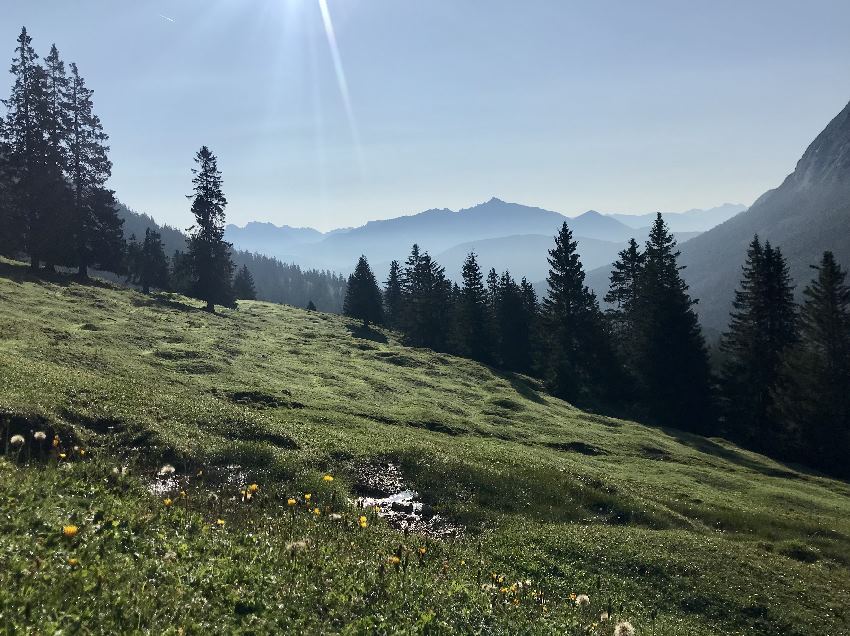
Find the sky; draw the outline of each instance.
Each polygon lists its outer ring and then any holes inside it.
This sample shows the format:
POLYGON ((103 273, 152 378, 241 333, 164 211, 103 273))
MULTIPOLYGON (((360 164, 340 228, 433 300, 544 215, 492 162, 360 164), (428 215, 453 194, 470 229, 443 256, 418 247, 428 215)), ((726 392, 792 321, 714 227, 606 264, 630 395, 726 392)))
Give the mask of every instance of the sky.
MULTIPOLYGON (((679 211, 731 202, 748 204, 788 175, 807 145, 850 98, 850 3, 845 0, 715 0, 697 3, 673 0, 86 0, 0 0, 0 55, 11 61, 20 27, 25 25, 42 57, 55 41, 65 62, 75 61, 95 94, 95 107, 110 137, 113 174, 110 184, 124 204, 179 228, 189 227, 192 156, 204 144, 217 154, 228 200, 227 221, 240 224, 255 220, 327 230, 434 208, 459 209, 496 197, 574 215, 589 209, 607 212, 679 211)), ((11 75, 0 81, 0 94, 7 96, 11 75)))

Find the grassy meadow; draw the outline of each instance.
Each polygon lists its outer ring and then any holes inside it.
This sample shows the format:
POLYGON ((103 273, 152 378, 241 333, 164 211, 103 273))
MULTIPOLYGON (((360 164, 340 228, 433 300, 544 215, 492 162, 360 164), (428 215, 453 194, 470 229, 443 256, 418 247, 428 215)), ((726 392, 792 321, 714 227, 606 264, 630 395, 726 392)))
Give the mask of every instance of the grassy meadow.
POLYGON ((0 261, 0 547, 0 624, 6 633, 343 633, 613 634, 618 621, 630 621, 637 634, 765 634, 839 636, 850 632, 850 486, 737 448, 728 442, 586 413, 546 395, 535 379, 502 373, 471 361, 402 346, 393 332, 365 329, 342 317, 260 302, 240 302, 239 309, 207 314, 196 302, 174 295, 145 295, 102 283, 81 285, 63 277, 35 278, 20 262, 0 261), (430 521, 406 533, 374 510, 353 505, 356 495, 374 493, 386 465, 392 465, 429 512, 430 521), (174 466, 174 475, 157 475, 164 465, 174 466))

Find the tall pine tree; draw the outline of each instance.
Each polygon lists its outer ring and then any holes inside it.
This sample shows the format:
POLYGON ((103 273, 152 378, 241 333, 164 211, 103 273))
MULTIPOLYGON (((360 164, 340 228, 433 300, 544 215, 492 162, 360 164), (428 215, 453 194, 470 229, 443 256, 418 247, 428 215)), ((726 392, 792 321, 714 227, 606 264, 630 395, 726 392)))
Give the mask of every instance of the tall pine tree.
POLYGON ((585 274, 576 249, 577 243, 565 221, 555 239, 555 247, 549 251, 548 293, 542 307, 546 355, 544 365, 545 378, 551 390, 557 395, 577 404, 588 405, 600 405, 609 398, 614 383, 612 351, 595 295, 584 283, 585 274))
POLYGON ((28 254, 33 269, 38 269, 45 249, 45 232, 50 202, 47 194, 52 191, 54 179, 49 162, 50 155, 47 136, 48 124, 47 80, 46 72, 38 63, 38 57, 32 46, 32 40, 24 27, 18 38, 11 70, 14 80, 9 98, 3 101, 8 111, 4 127, 7 179, 10 197, 14 200, 18 214, 10 215, 6 219, 16 224, 6 232, 18 241, 17 247, 28 254))
POLYGON ((779 373, 784 355, 797 338, 796 320, 793 292, 787 265, 780 251, 771 247, 769 243, 762 246, 756 235, 749 245, 740 286, 735 295, 729 329, 721 338, 721 350, 725 355, 722 378, 724 416, 729 434, 740 441, 766 451, 777 450, 781 433, 774 424, 773 411, 773 397, 778 389, 779 373))
POLYGON ((67 140, 68 179, 71 185, 73 201, 73 218, 72 225, 75 251, 72 263, 77 266, 80 278, 87 278, 89 266, 96 266, 106 269, 116 269, 121 262, 123 249, 122 222, 119 218, 113 192, 104 186, 111 174, 111 163, 108 158, 107 136, 98 117, 93 113, 92 90, 87 87, 76 66, 72 62, 68 93, 69 125, 67 140))
POLYGON ((688 296, 688 287, 681 277, 675 240, 659 213, 652 227, 645 249, 645 263, 639 279, 639 292, 635 308, 634 343, 635 358, 630 361, 637 377, 640 400, 649 417, 659 424, 705 433, 713 432, 714 416, 712 386, 707 350, 693 306, 695 302, 688 296))
POLYGON ((783 370, 784 381, 778 391, 776 413, 788 427, 791 438, 807 463, 843 477, 850 477, 850 464, 847 459, 850 448, 850 288, 846 280, 846 273, 835 260, 832 252, 825 252, 819 265, 814 267, 818 277, 802 292, 805 298, 800 317, 800 341, 788 353, 783 370))
POLYGON ((390 265, 389 275, 386 282, 383 296, 385 321, 387 325, 393 328, 397 328, 400 326, 402 314, 402 303, 401 270, 398 260, 393 260, 390 265))
POLYGON ((374 275, 365 257, 361 255, 353 273, 349 276, 343 308, 343 313, 347 316, 357 319, 362 320, 365 328, 371 323, 380 324, 383 319, 383 309, 381 293, 374 275))
POLYGON ((488 294, 483 283, 483 276, 474 253, 469 253, 462 268, 462 283, 457 303, 457 311, 455 317, 455 323, 458 353, 479 361, 489 361, 492 347, 490 325, 490 317, 488 307, 488 294))
POLYGON ((189 254, 192 277, 191 285, 192 295, 206 302, 206 310, 213 313, 216 304, 232 307, 235 302, 231 281, 233 268, 230 252, 232 246, 223 240, 226 199, 222 189, 222 180, 215 155, 204 145, 195 155, 197 167, 193 169, 194 194, 189 196, 192 201, 191 209, 196 222, 189 230, 189 254))

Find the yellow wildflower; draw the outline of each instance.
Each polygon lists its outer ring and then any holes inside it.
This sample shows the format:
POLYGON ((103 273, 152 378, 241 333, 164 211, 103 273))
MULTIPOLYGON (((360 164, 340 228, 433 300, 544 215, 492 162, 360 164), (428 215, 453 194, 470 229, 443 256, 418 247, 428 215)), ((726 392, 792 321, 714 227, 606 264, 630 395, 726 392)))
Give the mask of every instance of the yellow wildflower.
POLYGON ((247 489, 249 493, 254 493, 258 492, 259 488, 258 484, 254 483, 249 485, 247 489))
POLYGON ((61 459, 65 459, 67 456, 67 454, 65 453, 59 453, 59 458, 61 459))
POLYGON ((173 502, 171 498, 165 498, 163 501, 163 503, 165 507, 169 507, 172 506, 173 502))
POLYGON ((398 556, 394 555, 390 557, 389 556, 388 562, 393 565, 399 565, 401 560, 398 556))
POLYGON ((63 535, 67 538, 72 538, 76 536, 78 532, 78 527, 75 525, 67 525, 63 527, 63 535))
POLYGON ((74 558, 69 558, 68 560, 68 564, 72 567, 76 567, 79 563, 78 559, 74 558))
POLYGON ((295 506, 297 502, 294 498, 290 497, 289 499, 288 497, 287 504, 290 506, 295 506))
POLYGON ((304 500, 308 502, 311 500, 311 493, 305 493, 304 496, 304 500))
POLYGON ((359 524, 361 528, 366 528, 368 525, 368 521, 366 517, 364 516, 360 516, 359 520, 359 524))
POLYGON ((317 506, 315 509, 314 507, 313 514, 316 516, 320 516, 321 512, 319 508, 317 506))
POLYGON ((427 551, 426 547, 420 547, 418 550, 419 554, 424 556, 425 555, 427 551))
POLYGON ((86 454, 86 450, 84 449, 80 449, 79 452, 80 456, 85 456, 86 454))
POLYGON ((327 475, 324 475, 323 480, 326 482, 332 482, 334 479, 334 477, 329 474, 325 474, 327 475))
POLYGON ((225 521, 224 520, 219 518, 215 522, 217 526, 222 527, 225 525, 225 521))

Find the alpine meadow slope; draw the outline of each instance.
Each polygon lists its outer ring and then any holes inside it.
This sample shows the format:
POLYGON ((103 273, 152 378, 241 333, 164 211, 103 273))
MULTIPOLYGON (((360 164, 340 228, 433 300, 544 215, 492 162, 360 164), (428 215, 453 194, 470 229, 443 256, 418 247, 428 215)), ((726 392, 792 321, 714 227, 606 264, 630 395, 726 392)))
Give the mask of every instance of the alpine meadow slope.
POLYGON ((541 633, 613 633, 612 621, 629 620, 640 634, 841 634, 850 631, 850 486, 750 453, 724 441, 586 413, 544 393, 536 381, 455 357, 400 345, 396 334, 333 315, 252 301, 214 315, 200 310, 200 303, 175 295, 148 296, 98 281, 84 286, 59 275, 34 276, 22 263, 0 260, 0 411, 5 441, 20 435, 0 461, 0 555, 0 605, 5 626, 22 630, 168 633, 541 633), (348 503, 355 495, 391 496, 401 485, 414 491, 433 521, 408 533, 394 530, 382 514, 348 503), (375 483, 376 474, 397 473, 398 484, 375 483))

